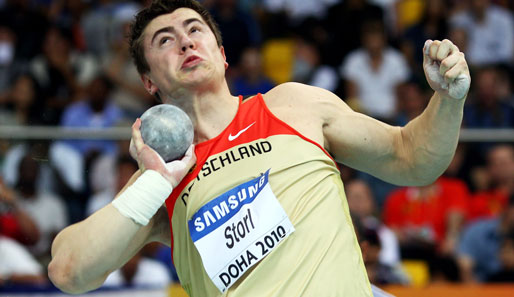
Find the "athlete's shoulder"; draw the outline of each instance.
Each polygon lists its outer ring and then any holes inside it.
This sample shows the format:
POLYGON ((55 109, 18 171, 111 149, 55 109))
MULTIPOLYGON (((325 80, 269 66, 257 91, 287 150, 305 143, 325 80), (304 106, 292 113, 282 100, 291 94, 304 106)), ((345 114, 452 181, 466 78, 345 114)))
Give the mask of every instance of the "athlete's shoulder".
POLYGON ((294 82, 287 82, 278 85, 263 95, 263 97, 267 104, 293 104, 296 106, 306 104, 313 101, 313 99, 327 97, 329 92, 332 96, 336 96, 326 90, 316 87, 300 83, 294 82))
POLYGON ((315 92, 316 88, 309 85, 304 84, 295 82, 288 82, 277 85, 262 96, 266 97, 288 97, 300 95, 305 92, 315 92))
POLYGON ((308 103, 307 98, 310 97, 306 94, 309 92, 310 86, 299 83, 291 82, 287 82, 278 85, 264 94, 262 94, 263 99, 268 108, 273 112, 277 112, 287 110, 291 113, 293 110, 298 111, 304 108, 307 108, 308 103))
POLYGON ((296 82, 288 82, 279 85, 262 95, 267 105, 271 108, 281 106, 293 106, 296 108, 305 108, 312 112, 316 110, 322 114, 326 114, 326 112, 330 112, 336 106, 343 109, 349 109, 337 95, 325 89, 296 82))

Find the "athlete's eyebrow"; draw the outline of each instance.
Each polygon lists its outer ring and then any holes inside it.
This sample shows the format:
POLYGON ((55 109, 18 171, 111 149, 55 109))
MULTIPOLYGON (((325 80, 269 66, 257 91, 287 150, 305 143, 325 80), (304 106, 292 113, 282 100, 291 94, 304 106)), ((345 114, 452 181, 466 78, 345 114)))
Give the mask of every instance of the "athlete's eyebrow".
MULTIPOLYGON (((156 31, 153 35, 151 40, 151 44, 153 44, 154 41, 157 36, 162 33, 166 32, 170 33, 174 33, 175 31, 174 27, 172 26, 166 26, 156 31)), ((190 18, 183 21, 183 26, 185 27, 194 22, 198 22, 203 25, 204 24, 200 19, 196 18, 190 18)))
POLYGON ((165 32, 172 33, 176 30, 171 26, 166 26, 168 27, 164 27, 156 31, 153 35, 151 40, 151 44, 153 44, 155 38, 160 34, 165 32))
POLYGON ((203 25, 204 24, 200 19, 196 18, 193 17, 193 18, 186 19, 183 23, 184 28, 185 27, 190 24, 194 22, 198 22, 203 25))

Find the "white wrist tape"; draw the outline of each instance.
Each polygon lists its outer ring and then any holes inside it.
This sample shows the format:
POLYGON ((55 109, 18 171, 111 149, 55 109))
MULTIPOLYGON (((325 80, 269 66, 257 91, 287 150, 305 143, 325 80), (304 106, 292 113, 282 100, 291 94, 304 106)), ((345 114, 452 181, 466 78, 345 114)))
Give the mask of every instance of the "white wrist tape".
POLYGON ((146 170, 139 178, 112 202, 112 205, 123 215, 133 220, 140 225, 146 226, 150 220, 172 192, 173 188, 167 180, 159 173, 153 170, 146 170))

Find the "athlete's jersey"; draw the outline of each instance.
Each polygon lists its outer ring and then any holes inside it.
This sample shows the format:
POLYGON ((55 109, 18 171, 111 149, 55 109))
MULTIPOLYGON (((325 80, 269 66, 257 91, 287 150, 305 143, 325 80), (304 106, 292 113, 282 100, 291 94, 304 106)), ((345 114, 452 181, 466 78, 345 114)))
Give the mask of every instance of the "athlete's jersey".
POLYGON ((190 296, 371 296, 371 290, 350 216, 341 179, 335 162, 321 146, 303 136, 291 127, 273 115, 266 106, 263 97, 259 94, 248 100, 240 101, 237 115, 222 133, 215 138, 196 145, 197 164, 176 188, 166 202, 169 215, 172 235, 172 255, 181 284, 190 296), (287 235, 281 225, 250 244, 245 255, 224 264, 224 251, 243 242, 244 236, 257 232, 256 220, 271 220, 274 214, 264 212, 257 218, 252 213, 258 200, 269 199, 277 199, 294 228, 287 235), (209 263, 217 261, 228 270, 219 273, 217 281, 226 285, 228 289, 223 292, 216 286, 206 270, 209 263), (220 224, 239 209, 243 221, 223 228, 220 224), (219 259, 201 258, 207 254, 219 251, 219 259), (209 237, 209 246, 200 247, 199 242, 209 237), (205 231, 213 232, 203 237, 205 231))

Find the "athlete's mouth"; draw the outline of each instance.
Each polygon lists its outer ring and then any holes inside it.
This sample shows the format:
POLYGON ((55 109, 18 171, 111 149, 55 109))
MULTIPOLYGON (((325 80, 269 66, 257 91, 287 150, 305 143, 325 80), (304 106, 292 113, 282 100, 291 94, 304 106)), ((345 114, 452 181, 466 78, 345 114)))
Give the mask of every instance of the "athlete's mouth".
POLYGON ((195 66, 201 62, 202 60, 201 58, 195 55, 193 55, 186 58, 181 67, 181 69, 188 68, 195 66))

